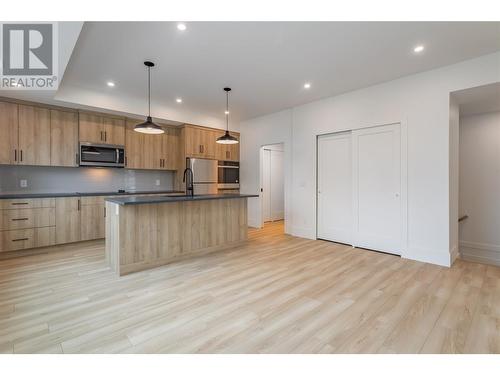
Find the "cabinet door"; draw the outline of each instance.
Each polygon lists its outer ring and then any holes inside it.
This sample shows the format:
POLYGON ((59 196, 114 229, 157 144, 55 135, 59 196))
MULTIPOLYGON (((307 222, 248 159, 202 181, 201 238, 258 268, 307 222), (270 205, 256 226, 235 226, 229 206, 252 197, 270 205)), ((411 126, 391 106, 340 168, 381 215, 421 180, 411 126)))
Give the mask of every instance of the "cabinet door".
POLYGON ((179 133, 177 129, 170 129, 172 128, 166 130, 166 131, 162 138, 161 149, 162 159, 163 157, 162 169, 169 170, 176 170, 178 167, 179 138, 179 133))
POLYGON ((12 103, 0 102, 0 164, 13 164, 17 163, 18 133, 18 105, 12 103))
POLYGON ((101 116, 82 112, 84 113, 79 113, 79 142, 85 142, 101 144, 105 143, 103 117, 101 116))
POLYGON ((50 111, 45 108, 21 105, 19 107, 19 142, 18 163, 25 165, 38 165, 45 166, 50 165, 50 111))
POLYGON ((163 135, 145 134, 144 137, 144 144, 143 157, 144 161, 143 168, 146 169, 161 169, 162 161, 161 148, 161 144, 163 135))
MULTIPOLYGON (((239 161, 240 143, 236 143, 238 144, 227 145, 227 150, 226 155, 228 156, 228 160, 233 161, 239 161)), ((231 132, 230 134, 235 137, 240 141, 240 137, 238 133, 233 133, 231 132)))
POLYGON ((103 117, 104 142, 108 144, 117 145, 125 145, 125 123, 124 119, 103 117))
POLYGON ((51 165, 55 166, 78 167, 78 114, 76 113, 55 110, 51 110, 50 115, 51 131, 50 129, 51 141, 51 165))
POLYGON ((201 136, 203 148, 202 149, 202 156, 206 158, 214 159, 215 158, 216 150, 216 132, 209 130, 201 130, 201 136))
POLYGON ((101 204, 96 205, 81 205, 81 221, 80 226, 81 234, 80 241, 89 240, 103 238, 105 237, 105 207, 101 204))
POLYGON ((144 168, 144 149, 145 135, 141 133, 134 131, 134 127, 139 122, 136 120, 127 120, 126 124, 125 145, 125 149, 126 167, 132 169, 139 169, 144 168))
POLYGON ((187 157, 197 157, 202 155, 202 145, 201 132, 198 128, 185 127, 184 131, 185 153, 187 157))
MULTIPOLYGON (((216 143, 215 146, 215 154, 216 152, 215 158, 218 160, 226 160, 227 156, 227 145, 216 143)), ((222 131, 216 131, 215 134, 216 139, 224 135, 224 132, 222 131)))
POLYGON ((61 198, 56 198, 56 244, 60 244, 80 241, 81 211, 80 199, 77 197, 65 197, 61 198))

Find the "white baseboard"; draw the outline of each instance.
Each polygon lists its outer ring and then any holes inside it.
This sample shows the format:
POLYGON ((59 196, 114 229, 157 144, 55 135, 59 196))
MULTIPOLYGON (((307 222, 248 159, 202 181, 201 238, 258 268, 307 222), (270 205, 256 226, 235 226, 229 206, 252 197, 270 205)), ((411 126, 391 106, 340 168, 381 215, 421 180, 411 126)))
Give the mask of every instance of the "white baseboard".
POLYGON ((500 246, 496 245, 483 243, 464 241, 460 241, 460 254, 462 259, 481 263, 485 263, 497 265, 500 265, 500 246))
POLYGON ((414 247, 409 246, 408 249, 400 256, 403 258, 414 260, 422 262, 429 263, 446 267, 450 267, 452 263, 450 253, 448 249, 442 250, 432 250, 414 247))

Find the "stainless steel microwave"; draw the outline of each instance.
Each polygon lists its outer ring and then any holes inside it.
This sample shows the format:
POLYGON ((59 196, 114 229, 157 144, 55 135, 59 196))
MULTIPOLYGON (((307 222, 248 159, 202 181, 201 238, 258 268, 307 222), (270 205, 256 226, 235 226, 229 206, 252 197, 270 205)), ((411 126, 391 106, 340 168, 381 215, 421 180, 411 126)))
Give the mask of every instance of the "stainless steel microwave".
POLYGON ((123 146, 115 145, 94 144, 85 142, 80 142, 80 160, 79 162, 80 166, 90 166, 113 167, 123 168, 125 165, 125 152, 123 146))

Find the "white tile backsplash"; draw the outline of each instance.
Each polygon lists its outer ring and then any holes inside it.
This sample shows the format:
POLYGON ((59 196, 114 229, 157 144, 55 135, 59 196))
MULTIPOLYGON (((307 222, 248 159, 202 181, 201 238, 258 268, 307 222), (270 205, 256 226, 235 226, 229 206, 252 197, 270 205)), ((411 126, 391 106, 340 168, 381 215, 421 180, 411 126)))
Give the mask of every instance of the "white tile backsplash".
POLYGON ((132 170, 117 168, 99 168, 83 167, 75 168, 28 166, 16 166, 0 165, 0 193, 19 193, 76 192, 90 192, 126 190, 172 190, 175 172, 165 171, 132 170), (21 188, 21 180, 26 180, 27 187, 21 188))

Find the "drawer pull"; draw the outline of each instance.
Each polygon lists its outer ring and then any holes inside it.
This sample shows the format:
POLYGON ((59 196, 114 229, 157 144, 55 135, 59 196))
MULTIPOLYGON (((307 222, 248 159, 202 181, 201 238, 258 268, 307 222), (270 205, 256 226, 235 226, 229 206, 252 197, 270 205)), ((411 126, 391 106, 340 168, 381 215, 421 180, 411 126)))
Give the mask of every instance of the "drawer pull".
POLYGON ((12 242, 25 241, 30 239, 28 238, 21 238, 17 239, 13 239, 12 242))
POLYGON ((16 218, 12 219, 12 221, 21 221, 28 220, 28 218, 16 218))
POLYGON ((14 205, 27 205, 30 203, 26 202, 14 202, 10 204, 14 205))

